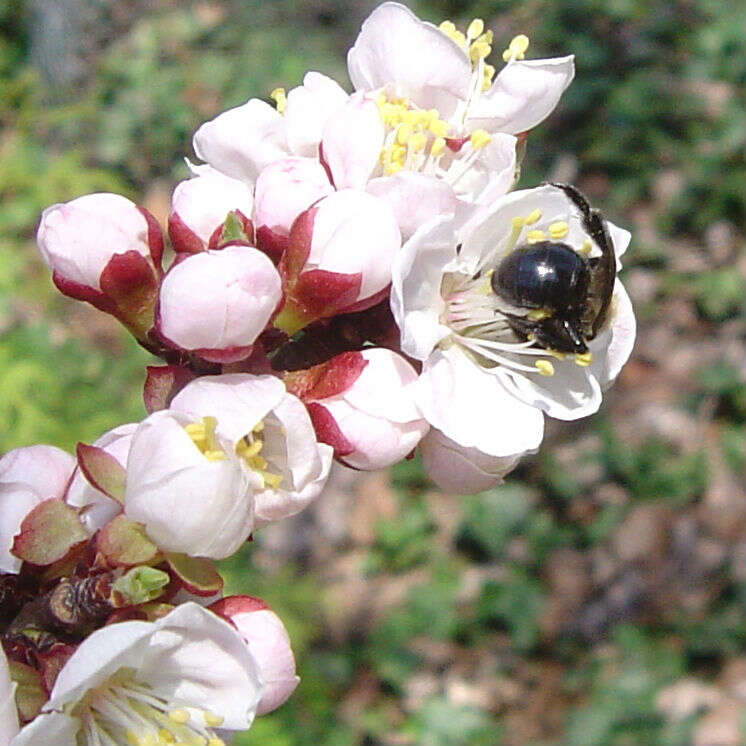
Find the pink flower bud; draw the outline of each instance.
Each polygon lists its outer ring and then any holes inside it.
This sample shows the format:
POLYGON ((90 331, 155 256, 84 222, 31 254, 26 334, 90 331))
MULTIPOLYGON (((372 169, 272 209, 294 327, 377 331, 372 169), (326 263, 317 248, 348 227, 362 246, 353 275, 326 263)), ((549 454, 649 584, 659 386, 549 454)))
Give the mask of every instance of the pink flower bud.
POLYGON ((22 561, 10 553, 14 537, 19 531, 22 521, 29 512, 44 500, 63 498, 75 466, 75 460, 73 456, 53 446, 38 445, 11 450, 0 459, 0 571, 18 573, 22 561))
POLYGON ((324 365, 325 369, 311 388, 299 394, 307 406, 319 440, 334 447, 336 457, 343 463, 357 469, 372 470, 391 466, 406 457, 415 447, 428 430, 428 424, 421 416, 414 403, 411 386, 417 380, 417 373, 405 359, 388 349, 376 348, 337 356, 324 365))
POLYGON ((209 609, 233 624, 244 641, 257 664, 264 683, 262 695, 255 714, 259 715, 266 714, 280 707, 291 695, 299 682, 289 636, 280 618, 260 599, 248 596, 230 596, 212 604, 209 609))
POLYGON ((391 281, 391 264, 401 245, 401 236, 394 213, 387 203, 365 192, 345 188, 330 195, 299 215, 291 229, 288 246, 280 265, 287 302, 274 325, 291 334, 314 320, 369 307, 382 299, 391 281))
POLYGON ((437 486, 446 491, 458 494, 473 494, 484 491, 501 483, 505 475, 515 467, 520 460, 521 454, 502 457, 491 456, 476 449, 462 446, 447 437, 439 430, 432 428, 420 443, 419 447, 425 473, 437 486))
POLYGON ((54 274, 56 284, 69 283, 96 291, 102 291, 101 275, 114 256, 134 252, 151 261, 154 266, 159 267, 162 250, 162 239, 155 220, 123 196, 107 193, 97 193, 83 196, 66 203, 53 205, 44 210, 37 236, 38 246, 43 259, 54 274))
POLYGON ((192 253, 206 249, 213 234, 222 226, 229 212, 237 210, 247 223, 252 213, 253 199, 251 188, 241 181, 228 177, 209 167, 200 171, 199 175, 181 182, 174 191, 168 230, 175 251, 192 253))
POLYGON ((224 363, 243 359, 251 353, 251 347, 274 313, 282 297, 280 277, 271 261, 261 252, 254 248, 242 246, 230 246, 218 251, 208 251, 189 256, 171 268, 161 284, 157 328, 162 338, 177 348, 194 351, 205 359, 224 363))
POLYGON ((283 239, 287 239, 291 226, 298 215, 318 200, 333 193, 334 189, 323 166, 314 158, 293 157, 276 161, 264 168, 257 179, 255 191, 255 220, 259 245, 267 243, 272 247, 283 239))

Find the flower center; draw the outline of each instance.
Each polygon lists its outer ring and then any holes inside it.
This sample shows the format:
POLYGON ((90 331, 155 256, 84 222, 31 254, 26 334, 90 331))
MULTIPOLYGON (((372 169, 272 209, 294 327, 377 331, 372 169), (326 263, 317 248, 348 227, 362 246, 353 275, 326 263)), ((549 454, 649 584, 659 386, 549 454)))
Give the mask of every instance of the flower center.
POLYGON ((476 18, 470 23, 465 34, 461 31, 449 20, 444 21, 439 25, 439 29, 462 49, 469 59, 476 76, 476 81, 480 83, 479 87, 482 92, 490 89, 495 72, 495 68, 485 62, 492 50, 493 34, 491 30, 484 32, 484 23, 482 19, 476 18))
MULTIPOLYGON (((533 321, 541 321, 552 314, 544 309, 517 309, 508 304, 493 291, 491 280, 494 269, 480 270, 472 277, 457 273, 445 274, 441 287, 441 294, 445 302, 445 309, 441 319, 452 331, 454 340, 469 351, 487 367, 501 365, 518 372, 554 376, 554 366, 548 356, 562 361, 566 354, 538 346, 531 334, 524 341, 516 341, 516 334, 505 314, 522 315, 533 321), (538 356, 531 366, 520 361, 526 356, 538 356)), ((502 250, 498 262, 521 244, 532 244, 549 239, 559 241, 570 233, 568 222, 561 220, 550 223, 545 229, 531 228, 541 220, 542 214, 538 208, 523 216, 515 216, 511 222, 511 231, 502 250)), ((574 362, 581 367, 586 367, 592 363, 592 353, 574 354, 574 362)), ((591 242, 587 237, 577 253, 587 255, 591 249, 591 242)))
POLYGON ((262 436, 264 429, 264 421, 260 421, 255 427, 236 444, 236 454, 246 462, 249 467, 261 479, 261 489, 269 488, 277 489, 283 481, 283 476, 268 470, 268 461, 260 454, 264 447, 264 440, 262 436))
POLYGON ((185 430, 195 445, 208 461, 218 461, 226 459, 227 456, 220 446, 215 433, 217 422, 215 417, 203 417, 200 422, 191 423, 185 426, 185 430))
POLYGON ((222 726, 223 718, 205 710, 184 707, 182 703, 169 702, 156 695, 148 685, 136 680, 134 669, 121 669, 105 683, 89 692, 73 708, 71 714, 80 719, 82 726, 77 735, 78 746, 224 746, 224 742, 216 736, 212 728, 222 726))

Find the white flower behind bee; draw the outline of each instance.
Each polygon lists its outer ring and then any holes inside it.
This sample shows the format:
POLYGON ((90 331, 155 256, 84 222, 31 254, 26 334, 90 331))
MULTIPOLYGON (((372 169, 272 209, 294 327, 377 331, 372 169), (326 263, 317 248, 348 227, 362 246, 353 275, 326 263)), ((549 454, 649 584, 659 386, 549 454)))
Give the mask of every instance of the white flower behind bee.
MULTIPOLYGON (((474 448, 493 457, 506 457, 537 448, 542 438, 543 414, 569 421, 593 413, 601 404, 602 390, 613 381, 631 352, 635 331, 634 315, 627 294, 618 279, 614 285, 609 311, 595 338, 588 340, 589 355, 565 355, 539 347, 534 339, 519 336, 509 324, 506 313, 530 314, 531 310, 511 307, 493 291, 490 278, 502 259, 518 247, 541 241, 560 242, 591 258, 602 252, 589 233, 581 210, 561 187, 549 185, 509 194, 458 233, 453 221, 443 217, 424 226, 405 244, 393 267, 392 308, 401 332, 402 349, 406 354, 423 361, 423 370, 417 384, 417 402, 429 423, 463 448, 474 448)), ((627 249, 630 234, 607 223, 617 259, 627 249)))

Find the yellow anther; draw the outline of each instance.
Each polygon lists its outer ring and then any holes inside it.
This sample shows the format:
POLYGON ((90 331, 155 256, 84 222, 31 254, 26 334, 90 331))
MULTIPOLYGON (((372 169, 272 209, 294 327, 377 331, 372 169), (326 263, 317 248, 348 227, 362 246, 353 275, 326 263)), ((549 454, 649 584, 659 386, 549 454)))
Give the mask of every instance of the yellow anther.
POLYGON ((476 18, 472 20, 467 29, 467 37, 471 39, 475 39, 483 33, 484 29, 484 24, 483 20, 479 18, 476 18))
POLYGON ((537 208, 532 211, 528 215, 525 220, 526 225, 532 225, 536 223, 541 218, 542 214, 541 210, 537 208))
POLYGON ((503 53, 503 60, 507 62, 512 59, 516 59, 520 60, 524 59, 527 50, 529 46, 529 40, 527 36, 521 34, 512 39, 507 49, 503 53))
POLYGON ((401 145, 406 145, 409 139, 412 134, 412 126, 409 122, 405 122, 400 125, 397 131, 396 138, 397 142, 401 145))
POLYGON ((405 162, 407 151, 405 146, 399 145, 394 145, 391 149, 391 157, 393 162, 399 162, 402 166, 405 162))
POLYGON ((285 111, 287 103, 286 90, 281 87, 276 88, 269 94, 271 99, 275 101, 277 111, 281 114, 285 111))
POLYGON ((265 421, 261 420, 252 428, 252 432, 257 433, 262 432, 264 429, 264 422, 265 421))
POLYGON ((490 45, 493 43, 493 34, 492 30, 488 30, 481 35, 475 40, 479 42, 484 42, 490 45))
POLYGON ((427 139, 425 135, 419 132, 412 135, 409 140, 408 144, 411 151, 415 152, 419 152, 423 151, 427 143, 427 139))
POLYGON ((387 102, 387 98, 385 93, 381 92, 377 95, 376 99, 376 103, 380 110, 387 102))
POLYGON ((488 57, 491 52, 491 45, 483 41, 474 41, 469 48, 469 56, 472 63, 475 64, 481 59, 488 57))
POLYGON ((161 744, 171 744, 176 743, 176 740, 172 733, 164 728, 158 730, 158 734, 161 744))
POLYGON ((263 442, 259 439, 257 439, 248 444, 245 440, 241 440, 236 446, 236 451, 238 455, 244 458, 250 458, 258 454, 262 450, 263 442))
POLYGON ((224 451, 220 450, 209 450, 204 452, 204 455, 207 460, 211 462, 215 462, 225 460, 227 457, 224 451))
POLYGON ((554 375, 555 371, 553 364, 549 360, 540 359, 535 362, 535 366, 539 374, 549 377, 554 375))
POLYGON ((593 355, 590 351, 582 354, 575 354, 574 359, 577 366, 583 367, 587 367, 591 365, 593 361, 593 355))
POLYGON ((221 739, 216 737, 213 737, 209 739, 207 746, 225 746, 225 742, 221 739))
POLYGON ((446 137, 448 130, 448 123, 438 118, 434 118, 428 125, 428 129, 437 137, 446 137))
POLYGON ((402 170, 403 168, 403 164, 398 162, 389 162, 384 168, 384 175, 392 175, 402 170))
POLYGON ((179 708, 172 710, 168 713, 168 717, 173 721, 179 724, 185 724, 190 720, 190 716, 187 710, 183 708, 179 708))
POLYGON ((187 434, 197 448, 205 457, 208 461, 216 461, 225 459, 226 455, 221 448, 215 434, 217 423, 216 418, 207 416, 203 418, 201 422, 187 424, 184 428, 187 434))
POLYGON ((570 229, 566 221, 557 221, 549 225, 547 231, 550 238, 557 240, 564 238, 568 235, 570 229))
POLYGON ((590 254, 592 248, 592 244, 590 239, 586 239, 582 245, 578 250, 578 254, 579 253, 586 256, 590 254))
POLYGON ((495 73, 495 67, 486 63, 483 67, 482 91, 487 91, 492 85, 493 78, 495 73))
POLYGON ((283 481, 282 475, 278 475, 264 470, 261 471, 261 475, 265 482, 267 484, 273 489, 277 489, 283 481))
POLYGON ((139 746, 163 746, 159 742, 159 738, 151 732, 147 732, 138 741, 139 746))
POLYGON ((128 729, 125 734, 125 738, 130 746, 140 746, 140 742, 138 738, 134 732, 128 729))
POLYGON ((436 137, 431 146, 430 151, 430 155, 433 157, 437 157, 441 155, 445 149, 446 145, 446 140, 442 137, 436 137))
POLYGON ((526 233, 526 238, 529 243, 533 243, 541 241, 545 239, 545 235, 544 231, 538 230, 532 230, 526 233))
POLYGON ((511 225, 513 231, 518 231, 523 228, 526 223, 526 219, 520 216, 516 216, 511 219, 511 225))
POLYGON ((545 309, 533 309, 527 313, 527 318, 534 321, 539 321, 543 320, 552 316, 551 312, 550 312, 545 309))
POLYGON ((215 714, 208 711, 203 711, 203 715, 205 722, 207 726, 212 728, 221 726, 224 721, 223 717, 215 714))
POLYGON ((444 20, 444 21, 440 23, 438 28, 445 34, 449 35, 453 33, 457 30, 455 25, 452 21, 448 20, 444 20))
POLYGON ((482 129, 477 129, 472 132, 470 136, 470 143, 475 150, 481 149, 490 143, 492 139, 491 135, 482 129))

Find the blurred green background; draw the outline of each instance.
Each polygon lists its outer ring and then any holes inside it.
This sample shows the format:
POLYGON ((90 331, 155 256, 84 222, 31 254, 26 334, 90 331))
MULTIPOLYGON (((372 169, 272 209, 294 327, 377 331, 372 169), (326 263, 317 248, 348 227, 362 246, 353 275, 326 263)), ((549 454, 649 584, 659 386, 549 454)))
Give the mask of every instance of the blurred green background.
MULTIPOLYGON (((409 4, 428 21, 484 19, 500 51, 517 32, 531 36, 530 57, 575 53, 578 74, 554 115, 531 134, 522 184, 533 185, 548 178, 574 182, 634 237, 623 273, 641 323, 635 354, 598 415, 580 423, 553 423, 539 456, 526 460, 503 487, 467 499, 444 495, 428 486, 415 460, 384 474, 337 473, 326 495, 301 517, 263 531, 247 551, 224 565, 230 588, 266 597, 284 618, 294 641, 302 681, 293 700, 237 740, 244 746, 733 746, 746 744, 746 375, 744 287, 746 280, 746 5, 705 0, 445 0, 409 4)), ((172 186, 185 175, 191 135, 199 123, 249 98, 299 83, 305 69, 317 69, 346 82, 344 55, 373 2, 214 0, 0 0, 0 402, 2 450, 43 440, 69 449, 124 421, 143 417, 140 390, 146 356, 104 315, 58 296, 34 251, 33 235, 42 208, 96 190, 120 191, 165 218, 172 186)))

